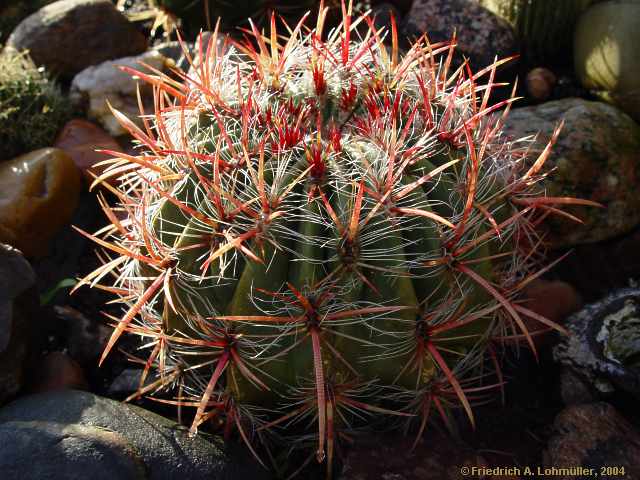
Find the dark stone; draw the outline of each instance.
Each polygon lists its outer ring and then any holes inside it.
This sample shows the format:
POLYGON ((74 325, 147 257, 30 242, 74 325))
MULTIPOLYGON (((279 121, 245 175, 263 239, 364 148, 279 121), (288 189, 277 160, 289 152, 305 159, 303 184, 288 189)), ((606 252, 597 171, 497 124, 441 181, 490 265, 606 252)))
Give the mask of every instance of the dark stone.
POLYGON ((55 423, 37 422, 10 422, 0 423, 0 437, 5 446, 0 454, 0 467, 3 471, 3 477, 9 479, 56 479, 83 480, 89 478, 96 480, 122 479, 127 480, 142 480, 146 478, 144 464, 124 438, 117 433, 97 427, 78 425, 63 426, 55 423))
MULTIPOLYGON (((593 468, 600 478, 626 478, 633 479, 640 478, 640 433, 608 403, 593 403, 568 407, 559 414, 554 423, 555 434, 549 441, 546 451, 543 456, 545 466, 559 468, 593 468), (610 467, 624 468, 625 473, 602 475, 600 469, 610 467)), ((554 475, 553 478, 565 480, 580 478, 595 478, 595 475, 554 475)))
POLYGON ((147 40, 125 16, 117 10, 110 0, 61 0, 44 7, 21 22, 9 37, 7 44, 19 50, 28 49, 35 63, 46 68, 54 74, 68 78, 89 66, 101 63, 107 60, 140 54, 147 49, 147 40))
POLYGON ((571 368, 563 368, 560 373, 560 395, 564 404, 569 405, 591 403, 598 400, 598 396, 596 391, 592 384, 585 378, 571 368))
POLYGON ((197 480, 267 479, 269 474, 243 451, 233 452, 224 448, 220 439, 201 435, 191 438, 186 429, 163 417, 135 406, 124 404, 83 392, 68 390, 24 397, 4 407, 0 412, 0 470, 4 480, 31 479, 65 480, 74 479, 143 479, 156 480, 181 478, 197 480))
POLYGON ((30 299, 24 299, 25 292, 35 283, 35 275, 30 265, 19 251, 7 245, 0 244, 0 404, 16 394, 22 387, 26 363, 30 349, 31 331, 30 323, 23 304, 30 299))
MULTIPOLYGON (((468 58, 475 69, 482 68, 494 62, 496 56, 500 59, 516 53, 517 49, 517 42, 515 34, 511 26, 504 20, 473 0, 415 0, 411 9, 405 18, 403 30, 406 36, 418 37, 426 33, 431 43, 450 40, 455 30, 457 37, 457 52, 468 58)), ((462 59, 458 57, 458 63, 462 59)))

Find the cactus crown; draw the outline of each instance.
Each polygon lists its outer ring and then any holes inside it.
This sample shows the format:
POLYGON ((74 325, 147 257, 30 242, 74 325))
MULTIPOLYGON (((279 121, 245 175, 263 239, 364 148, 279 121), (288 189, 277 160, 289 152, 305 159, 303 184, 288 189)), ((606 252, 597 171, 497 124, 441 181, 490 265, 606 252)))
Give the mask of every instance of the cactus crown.
POLYGON ((507 338, 522 337, 534 348, 525 317, 559 329, 515 300, 520 289, 537 276, 542 244, 535 231, 536 222, 570 200, 546 197, 535 187, 550 146, 527 165, 522 150, 500 136, 502 117, 492 112, 510 106, 514 98, 490 104, 498 62, 474 74, 466 66, 451 68, 456 40, 431 45, 424 36, 400 56, 395 25, 390 29, 391 48, 367 16, 352 19, 350 7, 343 5, 343 25, 327 34, 321 8, 315 29, 304 28, 304 19, 282 39, 272 17, 270 34, 249 29, 245 42, 234 43, 214 33, 206 44, 200 37, 190 71, 169 75, 135 72, 155 88, 155 113, 143 116, 145 129, 114 112, 141 145, 137 156, 113 152, 108 171, 98 179, 119 199, 115 208, 101 202, 112 224, 91 237, 104 248, 104 265, 82 281, 94 285, 111 273, 115 280, 108 288, 125 305, 102 359, 125 331, 140 336, 147 356, 139 391, 131 397, 172 391, 175 398, 162 401, 194 409, 193 432, 205 421, 218 422, 228 433, 235 429, 259 459, 252 438, 266 439, 268 432, 297 433, 292 446, 311 447, 312 456, 331 465, 341 439, 371 418, 385 415, 417 425, 421 434, 432 410, 448 422, 453 408, 461 406, 473 423, 471 401, 490 387, 477 387, 495 357, 495 346, 507 338), (106 182, 118 178, 118 188, 106 182))

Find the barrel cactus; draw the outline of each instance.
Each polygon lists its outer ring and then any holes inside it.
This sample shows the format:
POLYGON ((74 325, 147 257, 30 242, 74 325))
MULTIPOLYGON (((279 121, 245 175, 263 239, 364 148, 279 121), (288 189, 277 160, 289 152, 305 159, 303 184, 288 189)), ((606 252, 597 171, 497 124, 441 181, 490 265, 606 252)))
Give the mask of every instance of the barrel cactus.
POLYGON ((581 13, 598 0, 566 0, 551 2, 544 0, 479 0, 480 4, 506 20, 513 26, 521 42, 523 55, 528 62, 551 64, 563 66, 572 58, 573 45, 572 36, 576 23, 581 13))
POLYGON ((123 306, 123 317, 113 317, 114 330, 102 357, 103 361, 124 332, 141 337, 143 374, 135 398, 143 395, 193 411, 192 433, 206 422, 238 434, 262 462, 266 457, 258 446, 291 435, 290 447, 310 450, 308 458, 331 465, 354 430, 393 419, 422 432, 430 418, 441 417, 447 424, 459 406, 474 423, 471 402, 502 383, 482 380, 497 370, 497 347, 509 339, 523 339, 535 350, 530 326, 561 328, 530 310, 518 298, 519 291, 541 273, 542 244, 535 225, 548 214, 562 214, 559 206, 579 200, 546 197, 536 186, 551 145, 528 162, 524 147, 500 136, 502 120, 514 99, 490 103, 495 73, 502 60, 476 73, 450 68, 455 42, 429 44, 424 36, 400 56, 395 25, 389 33, 390 45, 368 17, 352 18, 350 7, 344 6, 342 26, 325 33, 323 9, 312 29, 300 22, 283 40, 272 17, 270 34, 254 28, 252 37, 238 43, 212 36, 197 46, 190 72, 170 76, 136 72, 155 89, 155 114, 144 114, 145 130, 114 111, 140 144, 138 155, 113 152, 107 171, 97 179, 119 200, 114 206, 101 202, 111 224, 90 237, 102 247, 104 265, 80 282, 95 285, 112 276, 114 282, 104 286, 123 306))

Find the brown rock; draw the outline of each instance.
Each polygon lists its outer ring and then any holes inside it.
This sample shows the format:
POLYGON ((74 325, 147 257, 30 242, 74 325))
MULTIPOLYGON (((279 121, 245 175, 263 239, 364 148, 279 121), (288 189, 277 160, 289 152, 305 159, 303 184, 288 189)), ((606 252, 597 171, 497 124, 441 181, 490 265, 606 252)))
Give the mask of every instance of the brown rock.
POLYGON ((557 77, 553 72, 545 68, 540 67, 532 69, 527 75, 526 82, 527 91, 532 98, 538 101, 543 101, 550 97, 557 82, 557 77))
POLYGON ((51 352, 39 361, 40 366, 32 382, 31 390, 34 392, 42 392, 65 389, 88 390, 88 385, 84 373, 79 364, 63 352, 51 352))
MULTIPOLYGON (((617 475, 621 478, 640 478, 640 433, 607 402, 569 406, 559 414, 554 423, 556 435, 550 439, 547 449, 543 457, 545 467, 566 468, 593 468, 600 478, 616 478, 616 475, 600 476, 600 467, 624 467, 625 475, 617 475)), ((552 477, 561 480, 567 480, 577 478, 595 478, 595 475, 560 474, 552 477)))
POLYGON ((106 150, 121 151, 120 145, 105 131, 91 122, 81 119, 74 119, 66 124, 56 141, 54 146, 63 150, 72 158, 76 165, 83 173, 89 183, 93 182, 94 177, 91 173, 98 176, 105 170, 104 166, 93 168, 94 164, 104 161, 110 157, 95 150, 106 150))
MULTIPOLYGON (((536 279, 529 284, 522 293, 524 301, 523 306, 550 320, 555 323, 561 325, 568 316, 582 307, 583 303, 580 296, 573 286, 563 281, 551 281, 540 279, 536 279)), ((536 320, 525 316, 524 322, 530 332, 542 330, 548 327, 536 320)), ((548 335, 543 335, 536 338, 537 343, 544 343, 551 337, 548 335)))
POLYGON ((0 241, 9 241, 27 256, 41 256, 46 253, 49 241, 58 230, 68 223, 76 207, 81 187, 81 176, 72 159, 60 149, 48 148, 35 151, 5 162, 0 163, 0 224, 3 228, 0 233, 7 232, 8 239, 0 237, 0 241))
POLYGON ((68 78, 89 66, 113 59, 141 53, 147 48, 147 41, 143 34, 118 11, 110 0, 60 0, 44 7, 28 17, 19 24, 8 39, 7 44, 19 50, 28 49, 35 63, 46 68, 53 73, 68 78))

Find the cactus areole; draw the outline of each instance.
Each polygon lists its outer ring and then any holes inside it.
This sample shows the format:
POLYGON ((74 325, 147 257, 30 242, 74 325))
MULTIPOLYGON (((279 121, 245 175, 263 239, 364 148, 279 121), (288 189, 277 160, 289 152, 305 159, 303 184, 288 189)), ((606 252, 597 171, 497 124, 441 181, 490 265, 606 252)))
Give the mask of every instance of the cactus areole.
POLYGON ((171 74, 134 72, 155 89, 155 112, 145 114, 142 129, 117 111, 113 112, 139 142, 139 155, 112 152, 111 166, 98 180, 118 199, 114 205, 101 202, 111 224, 94 235, 82 232, 100 244, 104 265, 81 282, 101 285, 116 295, 124 308, 101 360, 124 333, 140 336, 144 370, 136 397, 146 395, 193 412, 192 433, 205 423, 221 426, 226 434, 237 434, 262 462, 261 443, 291 435, 287 445, 308 450, 310 459, 333 464, 342 440, 384 417, 414 425, 419 437, 431 417, 449 422, 453 409, 461 407, 473 424, 472 402, 501 384, 498 366, 496 348, 509 339, 521 339, 534 347, 527 325, 537 321, 541 328, 556 327, 517 299, 520 290, 540 273, 541 242, 534 228, 544 215, 563 213, 557 206, 578 200, 546 197, 536 185, 551 145, 527 162, 525 150, 501 135, 501 122, 513 99, 491 103, 495 72, 502 60, 476 73, 451 67, 456 41, 432 44, 424 36, 400 56, 395 24, 388 33, 375 29, 369 17, 355 18, 344 4, 342 26, 325 33, 322 9, 314 28, 300 24, 280 35, 273 18, 269 33, 247 30, 247 40, 238 44, 212 34, 207 44, 198 42, 190 71, 171 74))

